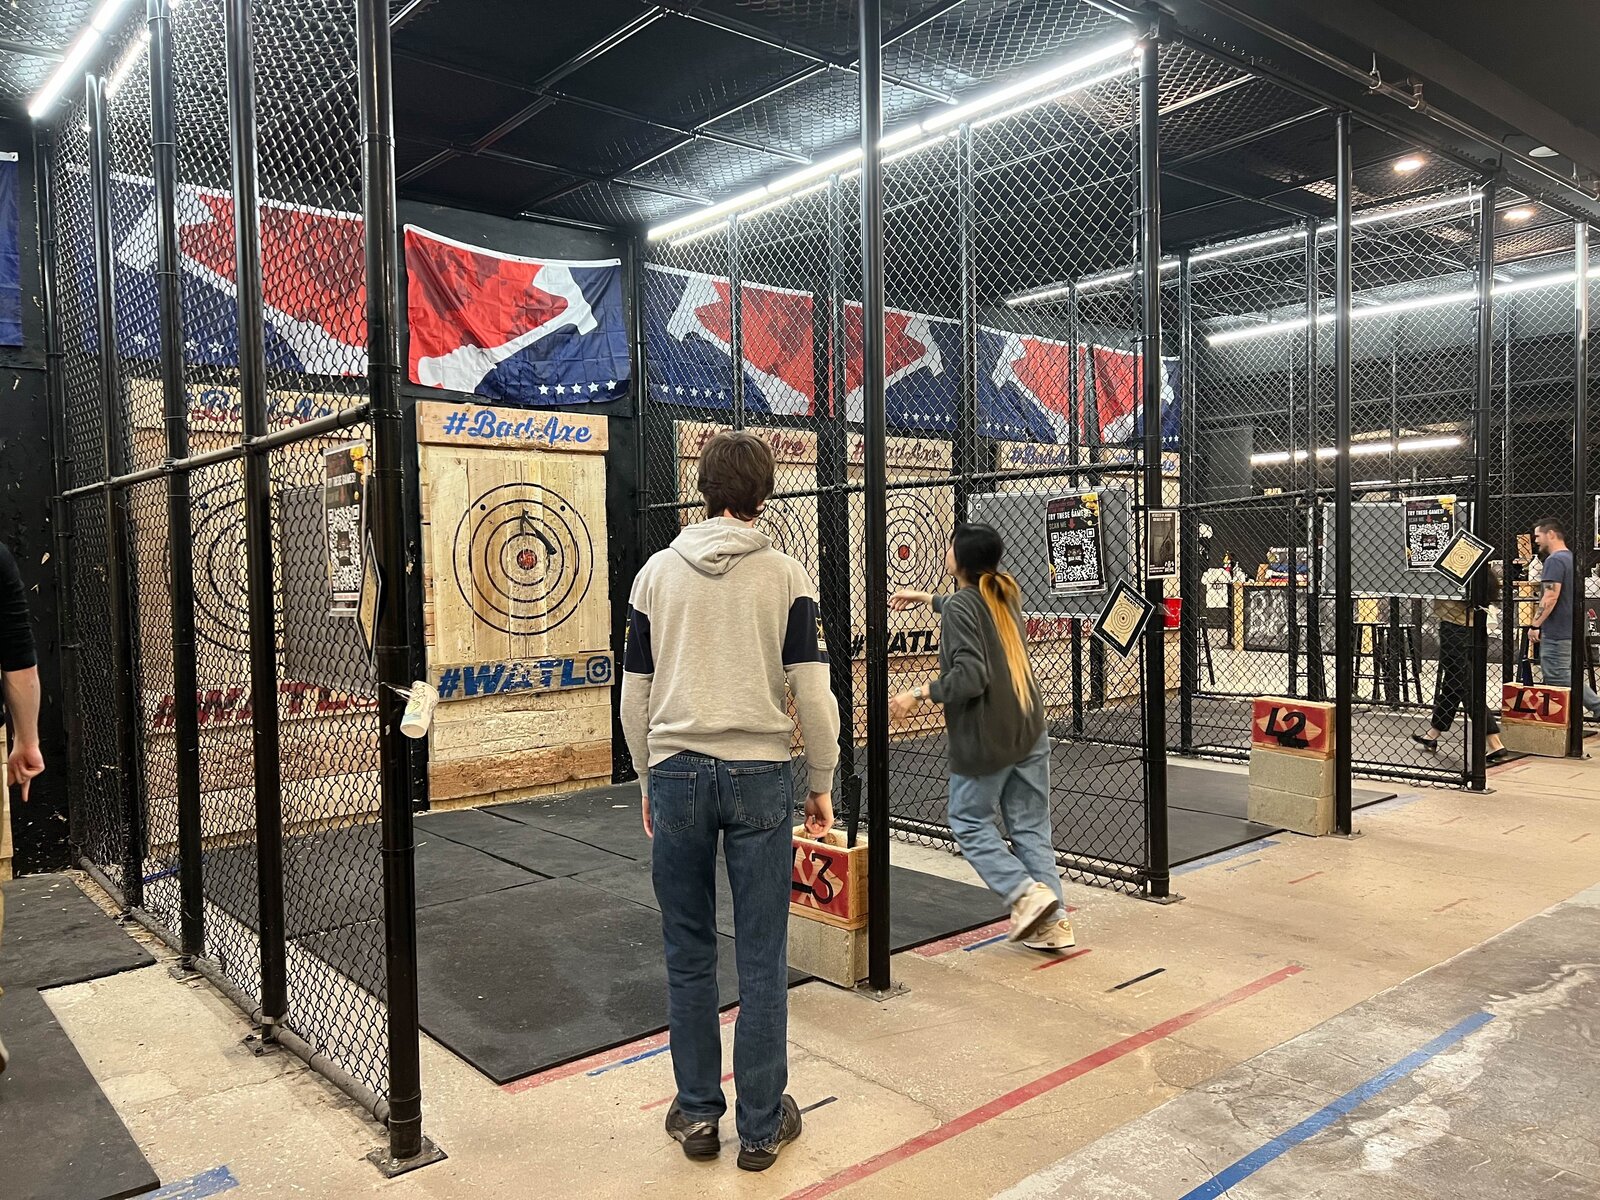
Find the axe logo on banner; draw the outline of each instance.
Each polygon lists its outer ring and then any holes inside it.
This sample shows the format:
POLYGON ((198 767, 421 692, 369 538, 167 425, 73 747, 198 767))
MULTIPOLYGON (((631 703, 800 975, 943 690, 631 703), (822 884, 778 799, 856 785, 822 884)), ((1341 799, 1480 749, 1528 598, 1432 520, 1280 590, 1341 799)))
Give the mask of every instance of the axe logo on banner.
MULTIPOLYGON (((895 309, 885 309, 885 405, 889 423, 896 428, 946 432, 953 428, 960 386, 960 322, 895 309)), ((850 421, 864 421, 863 317, 861 304, 845 304, 844 316, 846 415, 850 421)))
MULTIPOLYGON (((365 265, 362 221, 358 215, 264 200, 259 210, 266 355, 272 368, 322 375, 358 375, 366 372, 365 265)), ((185 358, 190 364, 225 367, 238 365, 234 204, 230 193, 180 185, 176 197, 185 358)), ((112 175, 111 190, 118 353, 132 359, 155 359, 160 354, 156 212, 153 181, 138 176, 112 175)), ((86 256, 80 269, 93 271, 86 256)), ((93 345, 93 328, 85 335, 93 345)))
MULTIPOLYGON (((644 323, 653 401, 716 408, 732 408, 733 378, 732 351, 733 329, 732 288, 727 278, 647 264, 644 273, 644 323)), ((740 320, 746 411, 810 416, 816 412, 813 352, 814 299, 810 293, 745 282, 740 287, 740 320)))

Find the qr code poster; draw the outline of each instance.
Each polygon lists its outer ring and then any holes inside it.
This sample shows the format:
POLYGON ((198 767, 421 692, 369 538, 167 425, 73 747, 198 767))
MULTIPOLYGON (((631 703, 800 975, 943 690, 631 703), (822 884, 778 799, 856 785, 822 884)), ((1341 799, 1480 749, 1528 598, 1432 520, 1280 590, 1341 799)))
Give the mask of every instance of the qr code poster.
POLYGON ((1106 587, 1100 502, 1096 492, 1068 493, 1046 500, 1046 529, 1049 558, 1048 565, 1050 588, 1054 594, 1089 594, 1103 592, 1106 587))
POLYGON ((324 527, 326 542, 330 615, 350 615, 357 612, 363 591, 366 480, 369 461, 367 447, 362 442, 329 448, 324 453, 324 527))
POLYGON ((1455 517, 1456 499, 1453 495, 1412 499, 1404 501, 1404 521, 1407 544, 1407 566, 1410 571, 1432 570, 1455 531, 1455 517))

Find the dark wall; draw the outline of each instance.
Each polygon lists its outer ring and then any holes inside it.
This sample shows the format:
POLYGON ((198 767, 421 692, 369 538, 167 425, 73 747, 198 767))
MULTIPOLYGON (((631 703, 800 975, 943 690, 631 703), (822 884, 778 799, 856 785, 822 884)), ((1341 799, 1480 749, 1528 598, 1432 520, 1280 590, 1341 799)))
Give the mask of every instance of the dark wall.
MULTIPOLYGON (((620 655, 628 594, 639 565, 642 546, 637 448, 638 422, 635 418, 636 379, 633 392, 602 404, 566 406, 564 410, 611 418, 607 459, 607 522, 613 646, 620 655)), ((500 252, 538 258, 594 259, 621 258, 627 280, 629 248, 618 236, 529 221, 510 220, 485 214, 402 200, 399 213, 402 224, 413 224, 432 233, 500 252)), ((613 704, 613 775, 620 780, 631 776, 631 768, 613 704)), ((408 403, 429 398, 471 400, 470 396, 407 384, 404 394, 408 403)), ((624 300, 631 329, 631 288, 624 287, 624 300)), ((620 690, 621 667, 614 673, 620 690)), ((412 536, 420 539, 420 528, 412 536)))
POLYGON ((0 150, 19 154, 19 239, 24 347, 0 347, 0 536, 14 551, 28 592, 40 662, 43 703, 40 734, 47 772, 33 783, 28 804, 11 806, 18 874, 60 868, 68 859, 67 757, 62 704, 58 611, 49 505, 53 489, 47 402, 31 128, 28 123, 0 119, 0 150))

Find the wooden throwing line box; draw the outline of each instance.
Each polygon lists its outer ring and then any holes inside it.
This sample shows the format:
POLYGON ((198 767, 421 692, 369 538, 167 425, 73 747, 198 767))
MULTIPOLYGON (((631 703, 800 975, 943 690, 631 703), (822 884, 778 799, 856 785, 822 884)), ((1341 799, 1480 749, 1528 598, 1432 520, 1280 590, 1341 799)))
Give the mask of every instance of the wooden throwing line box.
POLYGON ((1502 740, 1508 749, 1523 753, 1555 757, 1566 756, 1572 709, 1570 688, 1509 683, 1502 685, 1502 740))
POLYGON ((1334 829, 1334 705, 1280 697, 1258 697, 1252 704, 1248 817, 1252 821, 1311 836, 1324 836, 1334 829))
POLYGON ((793 851, 788 942, 790 967, 844 988, 854 988, 867 974, 867 840, 859 837, 855 847, 847 848, 845 834, 832 830, 823 839, 812 838, 801 825, 792 830, 793 851))

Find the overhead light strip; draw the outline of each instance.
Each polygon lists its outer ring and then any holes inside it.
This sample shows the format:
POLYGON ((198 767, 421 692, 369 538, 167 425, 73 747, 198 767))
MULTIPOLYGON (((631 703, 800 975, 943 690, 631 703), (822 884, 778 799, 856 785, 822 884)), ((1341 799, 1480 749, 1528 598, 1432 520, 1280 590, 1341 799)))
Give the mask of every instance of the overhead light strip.
MULTIPOLYGON (((1352 322, 1374 317, 1477 302, 1479 289, 1474 288, 1434 296, 1416 297, 1407 300, 1370 304, 1350 309, 1352 322)), ((1304 316, 1222 331, 1207 336, 1208 345, 1219 345, 1304 330, 1309 322, 1304 316)), ((1499 297, 1572 284, 1576 281, 1576 270, 1570 270, 1521 279, 1495 286, 1490 294, 1499 297)), ((1336 313, 1329 311, 1318 314, 1318 326, 1330 325, 1336 313)), ((1600 268, 1592 264, 1587 275, 1591 283, 1600 278, 1600 268)))
MULTIPOLYGON (((1057 299, 1075 289, 1080 293, 1114 286, 1134 279, 1135 271, 1130 268, 1085 277, 1076 282, 1051 285, 1008 298, 1005 302, 1011 308, 1057 299)), ((1428 212, 1467 206, 1481 199, 1481 191, 1469 190, 1464 192, 1394 208, 1366 212, 1351 220, 1353 229, 1428 212)), ((1189 259, 1191 265, 1252 253, 1275 246, 1304 241, 1307 235, 1306 230, 1302 228, 1209 248, 1191 253, 1189 259)), ((1161 260, 1161 271, 1177 269, 1180 260, 1174 256, 1161 260)), ((1334 232, 1337 227, 1335 222, 1324 222, 1317 227, 1319 235, 1334 232)))
MULTIPOLYGON (((1376 456, 1391 453, 1414 453, 1457 448, 1463 444, 1463 439, 1457 435, 1409 439, 1353 442, 1350 448, 1351 458, 1376 456)), ((1250 462, 1255 466, 1287 465, 1291 460, 1291 451, 1253 453, 1250 462)), ((1319 447, 1315 453, 1319 461, 1338 458, 1338 447, 1319 447)), ((1310 455, 1307 450, 1292 451, 1293 462, 1304 462, 1310 455)))
POLYGON ((106 33, 114 27, 131 0, 102 0, 91 22, 85 27, 44 85, 35 95, 28 105, 28 116, 35 121, 42 119, 55 105, 68 83, 82 74, 87 63, 103 43, 106 33))
MULTIPOLYGON (((1129 37, 1063 62, 969 102, 941 112, 925 120, 885 134, 880 143, 883 153, 923 141, 944 140, 953 128, 1050 86, 1058 81, 1133 52, 1137 40, 1129 37)), ((649 229, 647 237, 653 241, 698 231, 700 226, 773 201, 780 197, 860 165, 863 152, 857 147, 801 169, 770 184, 649 229)), ((1131 59, 1118 70, 1074 84, 1012 108, 1012 113, 1060 98, 1133 70, 1135 65, 1131 59)))

